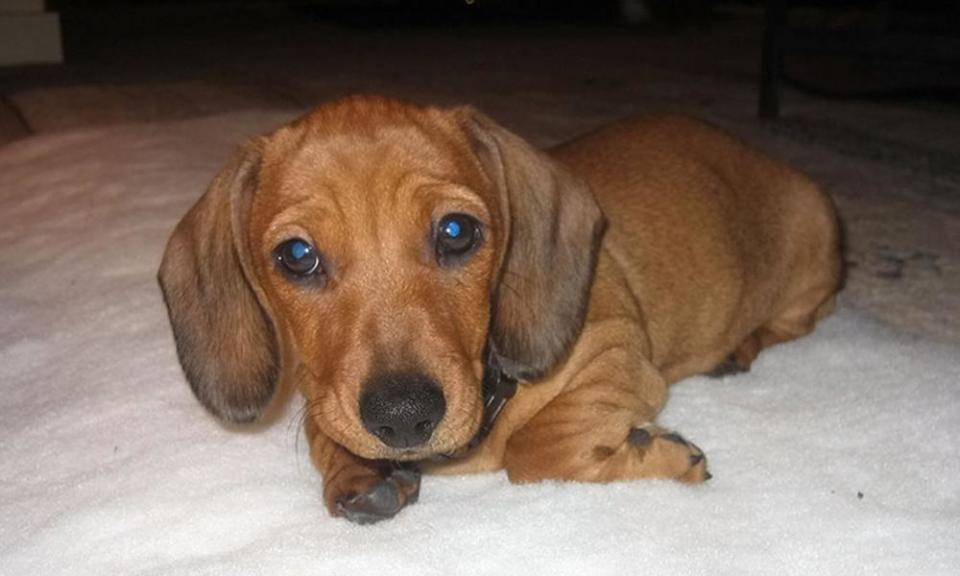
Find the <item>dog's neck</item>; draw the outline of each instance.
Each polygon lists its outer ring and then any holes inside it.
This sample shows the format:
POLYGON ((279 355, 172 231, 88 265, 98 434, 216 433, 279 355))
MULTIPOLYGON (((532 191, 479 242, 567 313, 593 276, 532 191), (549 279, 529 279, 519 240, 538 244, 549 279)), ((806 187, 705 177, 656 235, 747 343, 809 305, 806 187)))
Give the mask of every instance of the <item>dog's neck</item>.
POLYGON ((508 401, 514 396, 517 386, 517 379, 508 374, 503 368, 500 357, 491 342, 488 346, 485 359, 482 386, 484 405, 481 425, 477 433, 467 446, 466 451, 471 450, 481 443, 490 432, 497 418, 508 401))
POLYGON ((490 341, 485 352, 482 384, 483 404, 483 413, 480 427, 474 437, 463 447, 453 452, 437 456, 433 459, 442 461, 459 458, 468 454, 485 440, 491 431, 497 418, 506 404, 515 395, 518 380, 505 371, 501 363, 501 358, 496 352, 494 345, 490 341))

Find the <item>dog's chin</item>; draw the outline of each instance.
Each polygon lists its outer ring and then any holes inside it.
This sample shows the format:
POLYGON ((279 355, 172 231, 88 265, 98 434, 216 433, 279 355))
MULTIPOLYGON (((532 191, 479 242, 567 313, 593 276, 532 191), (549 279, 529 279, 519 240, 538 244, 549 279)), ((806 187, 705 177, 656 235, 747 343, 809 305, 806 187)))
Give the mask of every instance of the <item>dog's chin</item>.
POLYGON ((392 448, 377 442, 351 450, 357 455, 368 460, 382 460, 404 462, 429 461, 445 460, 461 456, 468 451, 471 436, 461 441, 447 439, 437 442, 431 442, 424 446, 409 448, 392 448))
POLYGON ((435 453, 433 450, 427 449, 392 449, 388 455, 382 459, 404 462, 413 462, 431 459, 435 453))
POLYGON ((383 447, 372 459, 406 462, 443 460, 453 458, 466 452, 469 438, 461 443, 455 443, 445 442, 435 446, 431 445, 414 448, 393 448, 383 447))

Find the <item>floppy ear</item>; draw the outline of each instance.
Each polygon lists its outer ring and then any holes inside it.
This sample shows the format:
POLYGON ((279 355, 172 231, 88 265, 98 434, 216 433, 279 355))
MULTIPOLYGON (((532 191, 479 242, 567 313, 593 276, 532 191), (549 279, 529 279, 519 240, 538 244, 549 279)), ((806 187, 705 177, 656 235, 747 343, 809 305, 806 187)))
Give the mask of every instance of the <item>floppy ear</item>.
POLYGON ((173 329, 179 358, 187 378, 197 398, 213 414, 227 421, 248 422, 257 418, 269 402, 274 390, 278 373, 277 345, 273 327, 252 288, 249 266, 249 252, 244 233, 251 197, 256 188, 261 156, 259 144, 253 143, 239 151, 214 179, 206 192, 178 224, 168 243, 158 276, 173 329))
POLYGON ((603 216, 587 184, 559 163, 483 115, 471 109, 465 109, 469 133, 474 140, 474 148, 488 175, 499 189, 500 208, 507 231, 507 242, 501 265, 499 282, 494 295, 494 306, 491 330, 494 344, 504 369, 514 377, 533 379, 543 375, 566 355, 582 328, 598 249, 605 223, 603 216))

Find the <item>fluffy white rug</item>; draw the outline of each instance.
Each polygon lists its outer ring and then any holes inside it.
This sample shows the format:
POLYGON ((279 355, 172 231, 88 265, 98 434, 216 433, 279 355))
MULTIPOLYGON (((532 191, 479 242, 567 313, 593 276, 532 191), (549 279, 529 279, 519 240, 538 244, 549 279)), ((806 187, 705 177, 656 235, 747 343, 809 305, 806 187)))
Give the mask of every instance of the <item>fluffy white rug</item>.
POLYGON ((750 374, 722 380, 692 379, 675 387, 664 419, 706 450, 715 479, 700 487, 647 481, 606 486, 553 483, 511 487, 502 474, 457 478, 424 478, 420 502, 389 522, 366 528, 328 517, 320 501, 320 484, 295 424, 295 405, 278 425, 253 432, 227 430, 205 414, 192 397, 180 373, 155 276, 166 236, 240 138, 279 123, 285 116, 251 113, 189 122, 33 138, 0 151, 0 574, 417 574, 868 574, 953 575, 960 569, 960 360, 957 350, 902 337, 842 309, 812 336, 763 354, 750 374))

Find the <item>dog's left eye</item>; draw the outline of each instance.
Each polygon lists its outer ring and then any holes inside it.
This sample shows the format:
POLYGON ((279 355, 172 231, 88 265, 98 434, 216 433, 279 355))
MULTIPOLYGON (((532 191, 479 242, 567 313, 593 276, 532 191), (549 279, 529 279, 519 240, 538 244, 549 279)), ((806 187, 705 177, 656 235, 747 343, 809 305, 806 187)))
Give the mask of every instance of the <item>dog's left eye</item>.
POLYGON ((481 238, 480 225, 476 219, 466 214, 455 213, 444 216, 438 223, 435 244, 438 261, 442 264, 449 264, 468 255, 478 246, 481 238))
POLYGON ((297 278, 304 278, 317 272, 320 267, 320 257, 315 248, 308 241, 298 238, 293 238, 282 243, 275 249, 275 257, 280 267, 288 274, 297 278))

